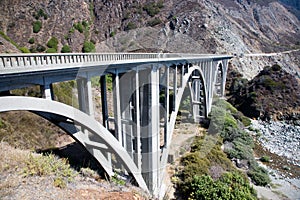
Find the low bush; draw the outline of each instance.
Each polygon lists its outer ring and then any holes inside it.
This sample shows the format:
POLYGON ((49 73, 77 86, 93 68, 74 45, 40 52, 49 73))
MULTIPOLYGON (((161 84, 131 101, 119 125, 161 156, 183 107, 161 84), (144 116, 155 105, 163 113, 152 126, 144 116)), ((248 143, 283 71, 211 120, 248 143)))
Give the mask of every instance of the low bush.
POLYGON ((39 20, 40 17, 43 17, 45 21, 46 20, 48 19, 48 16, 43 9, 39 9, 39 11, 33 14, 33 17, 37 20, 39 20))
POLYGON ((268 185, 271 181, 268 175, 268 172, 263 168, 258 166, 254 168, 253 168, 247 172, 248 175, 251 179, 254 184, 260 186, 264 186, 268 185))
POLYGON ((3 32, 0 30, 0 34, 5 40, 9 42, 16 47, 19 48, 18 44, 14 41, 8 36, 3 32))
POLYGON ((262 156, 260 159, 261 162, 270 162, 270 157, 268 156, 262 156))
POLYGON ((72 52, 72 51, 70 47, 71 46, 65 45, 64 45, 61 50, 61 53, 68 53, 72 52))
POLYGON ((42 45, 38 44, 36 48, 36 51, 39 52, 44 52, 46 49, 46 47, 42 45))
POLYGON ((115 30, 114 32, 113 30, 110 34, 110 37, 114 37, 116 34, 115 30))
POLYGON ((145 10, 149 16, 153 17, 160 12, 160 10, 163 6, 163 1, 160 1, 158 4, 154 2, 147 3, 143 8, 143 10, 145 10))
POLYGON ((34 38, 30 38, 28 41, 29 44, 34 44, 35 40, 34 38))
POLYGON ((147 24, 152 27, 162 23, 162 22, 159 18, 155 18, 149 21, 148 22, 147 24))
POLYGON ((54 182, 53 184, 58 187, 65 187, 67 182, 68 182, 72 181, 77 174, 74 170, 71 169, 66 159, 59 159, 57 158, 53 155, 52 154, 44 156, 30 154, 28 160, 26 161, 26 165, 23 170, 23 176, 27 177, 28 176, 45 176, 52 175, 56 178, 54 178, 54 182))
POLYGON ((46 50, 46 53, 57 53, 57 50, 54 48, 50 48, 46 50))
POLYGON ((210 176, 205 175, 201 176, 194 176, 192 180, 188 182, 186 188, 188 189, 187 194, 188 199, 193 199, 197 200, 202 199, 220 199, 224 200, 235 199, 246 199, 251 200, 257 199, 255 190, 252 188, 246 178, 241 174, 237 172, 229 172, 223 174, 221 178, 217 180, 213 180, 210 176))
POLYGON ((84 31, 84 27, 81 22, 76 23, 74 24, 74 28, 80 32, 81 33, 85 32, 84 31))
POLYGON ((52 48, 56 50, 57 53, 58 45, 58 39, 56 37, 52 37, 47 43, 47 46, 50 48, 52 48))
POLYGON ((4 123, 0 117, 0 128, 4 127, 4 123))
POLYGON ((42 22, 38 20, 34 22, 33 23, 33 33, 37 33, 41 30, 42 26, 42 22))
POLYGON ((55 100, 77 108, 78 107, 78 103, 73 100, 77 98, 73 95, 75 95, 73 91, 75 86, 75 81, 65 81, 67 82, 62 82, 53 84, 53 92, 55 95, 55 100))
POLYGON ((26 47, 20 47, 19 50, 23 53, 31 53, 29 49, 26 47))
POLYGON ((84 42, 84 45, 82 51, 85 53, 95 52, 96 51, 95 46, 92 42, 88 41, 84 42))
POLYGON ((131 22, 129 22, 125 28, 125 31, 132 30, 132 29, 136 29, 137 27, 137 25, 135 23, 131 22))

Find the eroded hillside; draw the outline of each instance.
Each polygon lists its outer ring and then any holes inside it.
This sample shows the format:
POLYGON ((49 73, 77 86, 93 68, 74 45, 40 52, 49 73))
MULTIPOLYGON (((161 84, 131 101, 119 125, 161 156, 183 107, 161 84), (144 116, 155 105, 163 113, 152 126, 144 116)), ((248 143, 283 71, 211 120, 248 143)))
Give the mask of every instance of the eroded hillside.
MULTIPOLYGON (((225 53, 243 55, 248 53, 271 52, 279 52, 299 48, 300 30, 300 23, 296 16, 291 13, 291 6, 297 10, 297 4, 293 1, 284 1, 285 5, 278 1, 247 1, 241 0, 231 1, 227 0, 215 1, 204 0, 200 1, 159 0, 153 1, 122 1, 86 0, 70 1, 52 0, 42 1, 36 0, 24 1, 16 0, 12 1, 2 0, 0 4, 3 11, 0 15, 0 27, 2 35, 10 37, 19 47, 25 47, 32 52, 44 52, 54 47, 47 42, 54 36, 59 41, 55 50, 59 53, 65 45, 73 52, 82 52, 85 42, 89 42, 90 47, 95 43, 97 53, 110 51, 119 52, 137 51, 152 52, 182 52, 205 53, 225 53)), ((294 72, 298 69, 299 61, 299 53, 291 53, 287 54, 280 54, 276 57, 264 58, 243 57, 232 61, 248 79, 253 77, 266 65, 270 65, 276 62, 294 72)), ((3 41, 0 48, 2 52, 15 52, 8 48, 3 48, 3 41)), ((87 50, 93 51, 94 47, 87 50)))

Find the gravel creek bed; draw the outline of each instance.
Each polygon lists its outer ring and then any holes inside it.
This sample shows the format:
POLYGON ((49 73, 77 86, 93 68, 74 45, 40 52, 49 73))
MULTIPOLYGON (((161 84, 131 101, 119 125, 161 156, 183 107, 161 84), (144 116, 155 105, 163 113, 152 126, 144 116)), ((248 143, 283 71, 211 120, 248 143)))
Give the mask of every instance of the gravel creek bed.
POLYGON ((260 131, 261 136, 258 138, 258 142, 266 149, 273 153, 277 154, 277 155, 286 157, 291 164, 295 165, 300 166, 300 126, 294 125, 284 122, 277 122, 273 121, 267 122, 262 121, 252 120, 252 127, 260 131))

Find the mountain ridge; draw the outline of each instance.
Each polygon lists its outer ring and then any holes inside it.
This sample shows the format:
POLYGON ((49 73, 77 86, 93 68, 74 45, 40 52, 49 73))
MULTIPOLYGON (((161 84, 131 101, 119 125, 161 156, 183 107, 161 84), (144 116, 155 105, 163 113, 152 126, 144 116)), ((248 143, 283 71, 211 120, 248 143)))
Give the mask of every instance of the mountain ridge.
MULTIPOLYGON (((299 6, 296 1, 277 1, 273 0, 263 1, 238 0, 234 1, 223 0, 219 1, 197 0, 187 1, 172 0, 158 1, 135 0, 125 1, 85 0, 71 1, 49 0, 45 1, 35 0, 24 1, 18 0, 9 1, 3 0, 0 4, 4 11, 0 13, 0 31, 18 44, 18 48, 23 47, 33 52, 43 52, 48 49, 47 42, 53 37, 58 39, 57 52, 61 51, 63 46, 69 46, 73 52, 81 52, 86 41, 94 43, 98 52, 110 51, 117 52, 129 52, 146 51, 150 49, 154 52, 213 53, 222 54, 226 53, 239 55, 254 52, 277 52, 300 48, 300 23, 296 16, 285 7, 290 6, 297 10, 299 6), (33 27, 37 20, 41 22, 40 30, 34 33, 33 27), (135 35, 134 39, 129 37, 135 35)), ((264 66, 276 63, 281 65, 287 70, 293 73, 299 68, 299 53, 292 53, 269 58, 252 58, 232 59, 233 64, 248 78, 254 77, 264 66)), ((0 47, 0 52, 16 52, 16 48, 8 48, 1 42, 0 47)))

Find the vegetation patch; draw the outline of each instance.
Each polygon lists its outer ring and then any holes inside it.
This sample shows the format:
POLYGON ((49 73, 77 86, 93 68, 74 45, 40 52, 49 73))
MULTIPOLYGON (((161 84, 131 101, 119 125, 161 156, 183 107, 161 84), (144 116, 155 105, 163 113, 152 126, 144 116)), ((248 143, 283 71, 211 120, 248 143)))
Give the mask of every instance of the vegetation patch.
POLYGON ((58 47, 58 43, 59 43, 57 38, 56 37, 52 37, 47 43, 47 47, 57 50, 55 51, 57 52, 58 47))
POLYGON ((163 2, 164 1, 160 1, 156 3, 154 2, 147 3, 144 7, 143 5, 143 10, 145 10, 149 16, 153 17, 159 13, 161 8, 163 8, 164 7, 163 2))
POLYGON ((46 50, 46 53, 57 53, 57 50, 54 48, 50 48, 46 50))
POLYGON ((72 181, 77 174, 73 169, 72 170, 66 159, 59 159, 53 155, 51 154, 45 156, 29 154, 28 160, 25 162, 25 166, 23 170, 23 173, 24 177, 31 176, 49 176, 49 175, 54 177, 54 185, 62 188, 66 187, 67 182, 68 182, 72 181))
POLYGON ((194 176, 191 182, 188 183, 189 193, 188 199, 193 199, 197 200, 202 199, 222 199, 226 200, 233 199, 245 199, 252 200, 257 199, 255 190, 251 187, 246 177, 242 174, 238 172, 226 172, 219 179, 213 180, 210 176, 204 175, 200 176, 194 176))
POLYGON ((267 171, 258 165, 253 155, 254 142, 251 136, 243 130, 243 120, 249 123, 249 120, 239 112, 230 104, 223 100, 216 100, 213 105, 210 115, 210 125, 205 136, 196 137, 191 147, 191 151, 184 156, 181 160, 183 168, 178 174, 179 180, 177 184, 179 191, 185 198, 196 199, 229 199, 237 197, 233 199, 256 199, 256 195, 252 187, 251 188, 245 174, 243 174, 232 165, 232 161, 236 162, 237 167, 242 168, 256 185, 266 186, 270 181, 267 171), (220 147, 223 146, 224 151, 220 147))
POLYGON ((34 44, 35 40, 34 38, 30 38, 28 41, 29 44, 34 44))
POLYGON ((42 26, 42 21, 38 20, 34 22, 33 22, 32 26, 33 24, 33 33, 37 33, 41 30, 42 26))
POLYGON ((74 103, 74 99, 78 99, 75 97, 75 93, 73 91, 76 85, 75 86, 76 82, 74 81, 65 81, 67 82, 62 82, 54 84, 53 85, 53 89, 55 96, 55 100, 59 101, 60 102, 64 103, 71 106, 78 107, 78 103, 76 100, 74 103))
POLYGON ((18 44, 12 40, 9 36, 7 36, 4 32, 0 31, 0 34, 5 40, 9 42, 16 47, 19 48, 18 44))
MULTIPOLYGON (((288 73, 276 64, 272 66, 267 66, 255 77, 250 82, 244 80, 239 73, 228 73, 234 77, 229 78, 229 83, 227 86, 230 92, 229 102, 236 106, 245 116, 252 118, 259 118, 263 120, 268 120, 272 119, 279 120, 291 120, 295 119, 294 112, 300 109, 300 87, 299 82, 294 75, 288 73)), ((242 119, 242 122, 247 124, 248 122, 242 119)))
POLYGON ((23 53, 31 53, 29 49, 26 47, 20 47, 19 50, 23 53))
POLYGON ((162 23, 162 22, 159 18, 155 18, 149 21, 148 22, 147 24, 152 27, 162 23))
POLYGON ((48 18, 48 16, 43 9, 39 9, 38 11, 33 14, 33 17, 37 20, 41 19, 39 18, 41 17, 45 20, 49 19, 48 18))
POLYGON ((72 52, 72 51, 69 45, 64 45, 61 50, 61 53, 68 53, 72 52))
POLYGON ((94 43, 93 43, 90 41, 85 41, 83 47, 82 51, 85 53, 97 52, 96 51, 95 47, 94 43))
POLYGON ((125 31, 132 30, 132 29, 136 29, 137 27, 137 25, 136 24, 132 22, 128 22, 128 23, 125 28, 125 31))

